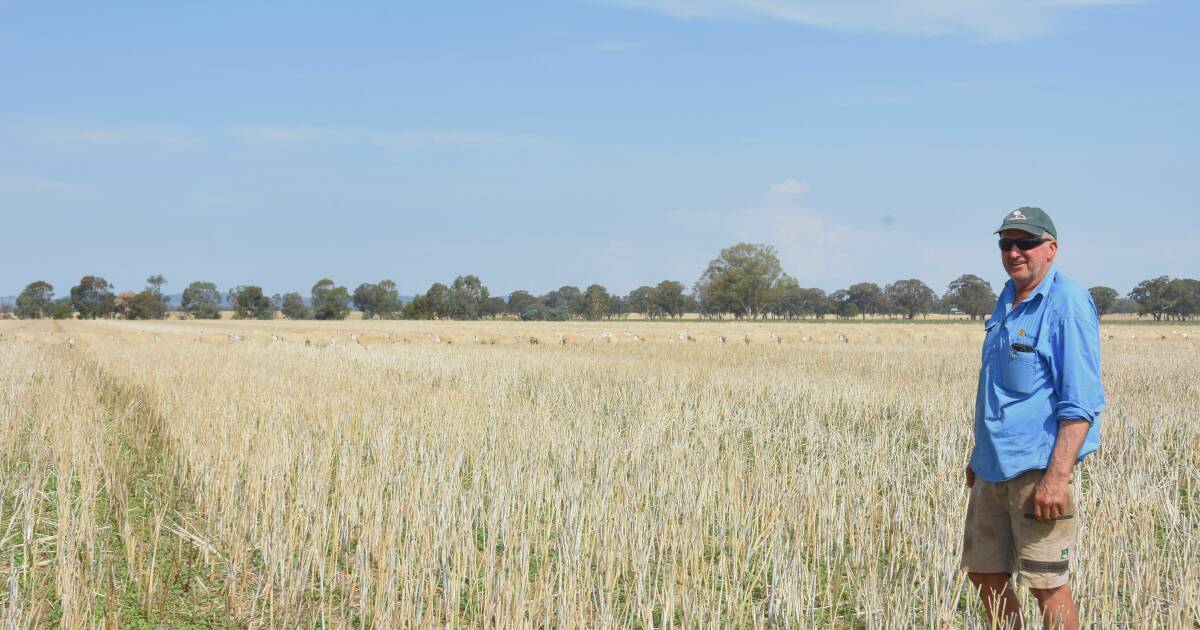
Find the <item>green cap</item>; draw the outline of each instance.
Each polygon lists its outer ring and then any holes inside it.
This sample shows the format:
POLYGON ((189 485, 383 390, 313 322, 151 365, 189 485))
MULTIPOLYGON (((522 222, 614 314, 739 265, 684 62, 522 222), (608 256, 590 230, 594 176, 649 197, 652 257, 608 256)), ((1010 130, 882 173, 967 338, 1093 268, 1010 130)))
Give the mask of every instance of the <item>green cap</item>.
POLYGON ((1004 219, 1002 224, 996 233, 1011 229, 1024 231, 1036 236, 1041 236, 1046 233, 1057 240, 1056 229, 1051 219, 1041 208, 1033 207, 1021 207, 1007 214, 1004 219))

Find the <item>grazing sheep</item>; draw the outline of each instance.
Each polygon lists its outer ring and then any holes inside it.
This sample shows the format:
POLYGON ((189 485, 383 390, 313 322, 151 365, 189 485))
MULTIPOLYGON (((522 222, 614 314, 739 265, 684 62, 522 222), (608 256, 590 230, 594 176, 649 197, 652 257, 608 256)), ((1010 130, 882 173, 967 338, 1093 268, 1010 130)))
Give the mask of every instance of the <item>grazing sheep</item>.
POLYGON ((717 337, 717 342, 721 344, 725 344, 726 340, 725 336, 721 335, 717 337))
POLYGON ((306 338, 304 343, 306 347, 311 347, 311 340, 306 338))
POLYGON ((782 340, 779 336, 772 332, 773 333, 769 333, 769 336, 772 343, 777 344, 781 344, 782 340))
POLYGON ((361 345, 361 342, 359 338, 356 334, 352 334, 351 333, 350 338, 353 343, 361 345))
POLYGON ((274 343, 281 341, 281 339, 278 335, 274 334, 272 334, 271 338, 271 342, 274 343))
POLYGON ((531 336, 530 336, 528 340, 531 345, 536 345, 540 343, 539 339, 537 337, 531 336))
POLYGON ((746 344, 750 344, 751 342, 751 338, 749 334, 745 334, 743 338, 744 343, 746 344))
POLYGON ((71 338, 70 336, 66 338, 65 342, 68 347, 73 348, 75 347, 75 341, 72 336, 71 338))
POLYGON ((801 341, 805 343, 806 343, 809 341, 809 337, 805 335, 801 337, 801 341))
POLYGON ((848 343, 848 339, 841 331, 837 331, 837 340, 840 342, 844 343, 848 343))
POLYGON ((236 334, 229 334, 227 337, 230 342, 239 342, 243 340, 243 336, 236 334))

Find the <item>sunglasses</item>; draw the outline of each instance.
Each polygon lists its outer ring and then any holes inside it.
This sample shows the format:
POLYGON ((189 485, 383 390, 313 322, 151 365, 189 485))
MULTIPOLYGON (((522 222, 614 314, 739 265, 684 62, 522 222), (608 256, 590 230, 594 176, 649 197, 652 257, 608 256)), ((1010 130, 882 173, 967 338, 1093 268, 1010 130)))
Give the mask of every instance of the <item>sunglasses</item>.
POLYGON ((1037 237, 1026 237, 1017 239, 1005 238, 999 239, 998 244, 1001 251, 1008 252, 1014 244, 1022 251, 1028 251, 1038 247, 1047 242, 1041 238, 1037 237))

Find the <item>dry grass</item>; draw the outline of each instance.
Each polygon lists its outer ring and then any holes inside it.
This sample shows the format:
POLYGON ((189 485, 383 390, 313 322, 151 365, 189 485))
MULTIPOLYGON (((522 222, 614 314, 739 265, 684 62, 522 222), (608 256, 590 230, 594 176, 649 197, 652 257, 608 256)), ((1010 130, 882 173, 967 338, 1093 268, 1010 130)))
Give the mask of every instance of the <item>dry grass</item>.
MULTIPOLYGON (((4 501, 1 570, 9 585, 0 612, 17 625, 130 625, 129 620, 201 625, 369 627, 983 627, 976 603, 956 566, 966 497, 961 471, 968 453, 981 332, 975 326, 685 323, 165 322, 0 323, 0 445, 4 501)), ((1073 579, 1090 625, 1190 628, 1200 614, 1200 430, 1195 421, 1199 340, 1159 327, 1122 326, 1106 344, 1105 375, 1109 400, 1103 450, 1082 466, 1078 500, 1086 526, 1073 579)))

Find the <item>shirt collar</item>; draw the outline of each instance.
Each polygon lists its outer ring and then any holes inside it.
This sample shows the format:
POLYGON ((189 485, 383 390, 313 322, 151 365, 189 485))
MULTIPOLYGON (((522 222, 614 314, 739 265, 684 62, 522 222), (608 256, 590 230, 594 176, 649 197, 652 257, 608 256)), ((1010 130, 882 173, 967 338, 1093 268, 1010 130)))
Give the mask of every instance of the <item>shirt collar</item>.
MULTIPOLYGON (((1030 295, 1024 301, 1031 301, 1037 296, 1041 296, 1043 300, 1048 297, 1050 288, 1056 278, 1057 272, 1056 267, 1052 266, 1030 295)), ((1011 297, 1015 295, 1015 285, 1011 277, 1005 284, 1004 292, 1008 297, 1008 303, 1011 304, 1011 297)))

